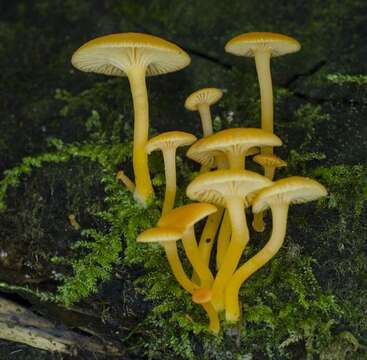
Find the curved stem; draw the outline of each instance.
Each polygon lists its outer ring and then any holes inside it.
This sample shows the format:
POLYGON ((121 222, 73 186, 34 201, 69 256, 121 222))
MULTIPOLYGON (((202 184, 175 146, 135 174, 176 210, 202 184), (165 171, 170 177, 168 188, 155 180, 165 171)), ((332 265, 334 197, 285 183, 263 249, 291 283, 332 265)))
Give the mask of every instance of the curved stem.
POLYGON ((186 274, 184 270, 180 259, 178 254, 176 242, 172 241, 173 242, 163 242, 161 243, 164 248, 166 255, 168 261, 171 268, 173 274, 180 285, 187 291, 191 294, 196 290, 199 289, 199 286, 190 280, 186 274))
POLYGON ((270 239, 264 247, 260 251, 237 270, 232 277, 226 289, 225 300, 226 316, 226 320, 233 322, 238 321, 240 313, 238 294, 240 288, 244 281, 250 277, 255 272, 267 263, 278 251, 282 245, 285 237, 286 232, 288 211, 289 205, 287 204, 273 205, 271 208, 273 220, 273 227, 270 239))
POLYGON ((182 238, 184 250, 189 260, 192 265, 194 270, 200 279, 201 287, 205 287, 210 288, 213 282, 213 276, 207 265, 205 264, 200 256, 199 250, 195 238, 194 227, 189 228, 184 234, 182 238))
POLYGON ((149 199, 153 196, 153 188, 151 182, 148 164, 148 157, 145 147, 148 139, 149 127, 149 108, 147 90, 145 80, 145 68, 139 67, 135 67, 130 69, 127 73, 130 85, 133 100, 134 112, 134 132, 133 155, 133 164, 136 186, 134 195, 135 199, 145 205, 149 199))
POLYGON ((135 185, 125 173, 121 170, 119 170, 116 176, 125 186, 130 192, 134 192, 135 188, 135 185))
POLYGON ((221 268, 226 252, 230 242, 231 236, 231 224, 229 215, 227 210, 225 210, 218 237, 217 244, 216 265, 218 271, 221 268))
POLYGON ((219 207, 218 211, 212 214, 208 217, 201 236, 199 244, 199 249, 200 255, 204 263, 208 266, 209 264, 211 252, 213 246, 220 222, 222 218, 224 209, 219 207))
MULTIPOLYGON (((270 65, 271 51, 267 48, 255 50, 255 60, 260 90, 261 102, 261 128, 270 132, 273 132, 273 94, 271 72, 270 65)), ((272 147, 262 147, 261 153, 266 154, 272 154, 272 147)))
MULTIPOLYGON (((252 225, 253 225, 253 229, 258 232, 263 232, 265 229, 265 224, 263 219, 264 215, 264 212, 260 212, 255 214, 254 213, 254 217, 252 225)), ((275 173, 275 169, 277 169, 273 166, 265 166, 264 169, 264 177, 265 175, 268 179, 273 180, 275 173)))
POLYGON ((238 197, 232 197, 226 201, 227 207, 231 222, 232 228, 232 238, 224 258, 223 263, 215 278, 212 290, 212 303, 216 310, 220 311, 224 309, 224 291, 226 286, 237 266, 243 251, 246 246, 249 239, 249 234, 247 226, 243 200, 238 197))
MULTIPOLYGON (((199 286, 190 280, 187 276, 182 266, 177 250, 176 242, 166 242, 162 243, 169 263, 173 273, 176 279, 181 286, 187 291, 191 294, 196 290, 199 289, 199 286)), ((209 329, 214 333, 218 333, 220 329, 220 324, 219 320, 218 315, 211 303, 207 303, 205 304, 201 304, 206 312, 209 318, 209 329)))
POLYGON ((176 193, 176 158, 175 160, 176 152, 176 147, 171 149, 164 149, 163 152, 164 161, 165 169, 165 175, 166 185, 164 202, 162 211, 162 215, 163 215, 172 210, 174 206, 175 199, 176 193))
POLYGON ((206 303, 202 305, 207 314, 209 318, 209 328, 214 334, 218 334, 220 329, 220 324, 218 314, 215 309, 211 303, 206 303))
POLYGON ((200 114, 201 121, 203 130, 203 137, 209 136, 209 135, 213 134, 212 121, 209 105, 207 104, 199 104, 198 106, 198 110, 200 114))
POLYGON ((263 232, 265 229, 265 224, 263 218, 263 216, 264 212, 260 212, 253 215, 253 220, 252 224, 253 228, 256 232, 263 232))

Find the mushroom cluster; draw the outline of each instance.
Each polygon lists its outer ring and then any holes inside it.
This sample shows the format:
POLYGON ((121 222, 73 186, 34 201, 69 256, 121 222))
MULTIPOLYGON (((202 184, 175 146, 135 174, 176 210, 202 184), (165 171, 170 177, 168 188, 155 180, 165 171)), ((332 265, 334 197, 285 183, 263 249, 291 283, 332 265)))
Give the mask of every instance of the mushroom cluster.
POLYGON ((254 32, 237 36, 226 44, 225 50, 236 55, 254 57, 258 76, 261 102, 261 128, 237 128, 227 129, 214 133, 212 123, 210 107, 220 100, 223 94, 219 88, 206 88, 197 90, 186 99, 185 108, 191 111, 198 111, 202 122, 203 136, 199 141, 194 135, 180 131, 165 132, 149 139, 149 111, 145 77, 176 71, 188 65, 191 59, 180 47, 167 41, 147 34, 127 33, 108 35, 90 41, 77 50, 72 57, 72 64, 79 70, 117 76, 127 76, 130 85, 134 109, 133 165, 135 184, 120 170, 116 177, 133 193, 136 200, 145 206, 153 195, 147 155, 156 150, 162 151, 165 169, 166 187, 161 216, 156 226, 138 235, 137 241, 144 243, 157 242, 163 247, 173 274, 180 285, 191 294, 193 302, 201 305, 208 315, 210 329, 214 334, 220 331, 219 314, 223 311, 228 322, 238 322, 240 314, 239 289, 249 277, 273 258, 281 247, 285 239, 289 205, 315 200, 328 194, 326 189, 315 180, 303 177, 294 176, 274 181, 276 169, 288 164, 274 154, 272 149, 282 145, 282 140, 273 132, 273 95, 270 62, 271 58, 298 51, 301 45, 293 38, 276 33, 254 32), (201 164, 200 174, 187 186, 186 193, 188 198, 197 202, 175 208, 176 186, 176 149, 181 146, 190 146, 187 157, 201 164), (272 216, 272 229, 270 238, 264 247, 250 259, 244 259, 244 251, 251 238, 246 218, 252 214, 246 209, 252 209, 254 231, 261 232, 265 228, 263 213, 269 208, 272 216), (189 269, 184 268, 177 245, 179 239, 192 268, 192 276, 188 275, 189 269), (246 169, 246 159, 254 155, 252 160, 263 167, 263 175, 246 169), (195 224, 206 218, 205 226, 195 228, 195 224), (211 257, 216 258, 212 267, 211 257), (196 239, 201 228, 201 236, 196 239))

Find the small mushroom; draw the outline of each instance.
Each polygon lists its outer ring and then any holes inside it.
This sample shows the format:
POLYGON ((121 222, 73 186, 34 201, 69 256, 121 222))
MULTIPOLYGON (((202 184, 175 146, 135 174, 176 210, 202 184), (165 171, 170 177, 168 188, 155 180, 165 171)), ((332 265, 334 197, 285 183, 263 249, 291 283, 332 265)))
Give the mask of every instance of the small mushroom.
POLYGON ((273 185, 260 191, 255 198, 253 204, 253 212, 257 213, 270 207, 273 219, 273 227, 270 239, 264 247, 254 256, 239 268, 233 275, 226 289, 225 299, 226 317, 228 321, 234 322, 238 320, 240 312, 238 297, 239 290, 244 281, 250 277, 255 272, 263 266, 273 257, 274 257, 282 245, 285 237, 287 225, 288 209, 291 204, 303 203, 315 200, 327 195, 327 191, 324 186, 312 179, 296 176, 279 180, 273 183, 273 185))
POLYGON ((180 48, 175 44, 151 35, 138 33, 119 33, 96 38, 86 43, 74 53, 71 61, 74 67, 86 72, 92 72, 114 76, 127 76, 130 84, 134 108, 134 128, 133 163, 136 187, 134 197, 144 205, 154 195, 149 172, 147 155, 145 147, 148 138, 149 126, 149 110, 147 90, 145 80, 145 76, 153 76, 176 71, 185 67, 190 63, 190 57, 180 48))
MULTIPOLYGON (((253 157, 253 161, 261 165, 264 169, 264 175, 271 180, 274 178, 275 173, 275 169, 287 166, 287 162, 281 159, 273 154, 260 154, 253 157)), ((254 230, 258 232, 263 232, 265 229, 265 225, 263 219, 263 212, 260 212, 254 215, 253 226, 254 230)))
POLYGON ((185 108, 191 111, 199 111, 201 119, 204 137, 211 135, 213 133, 211 113, 210 112, 210 106, 219 101, 223 95, 222 89, 214 88, 204 88, 194 92, 186 99, 185 104, 185 108))
MULTIPOLYGON (((163 246, 165 250, 167 258, 174 275, 181 286, 191 294, 200 288, 200 287, 190 280, 185 273, 178 255, 176 241, 182 239, 185 252, 199 277, 201 281, 201 287, 210 287, 213 281, 213 277, 208 267, 203 264, 200 257, 195 238, 194 227, 195 223, 218 210, 211 204, 197 203, 183 206, 173 210, 161 217, 158 223, 158 227, 147 230, 138 236, 137 242, 160 242, 163 246)), ((209 318, 209 329, 215 333, 219 332, 220 327, 218 315, 211 303, 203 303, 202 305, 207 313, 209 318)))
POLYGON ((255 128, 232 128, 230 129, 226 129, 199 140, 190 147, 187 153, 187 156, 197 161, 211 153, 216 152, 220 152, 225 153, 229 162, 230 169, 244 169, 244 161, 246 156, 253 153, 252 147, 261 146, 279 146, 283 144, 279 137, 274 134, 264 130, 255 128))
POLYGON ((196 139, 195 135, 180 131, 169 131, 171 132, 166 132, 150 139, 147 144, 146 149, 149 155, 152 151, 161 150, 163 154, 165 170, 166 187, 162 215, 166 214, 168 212, 173 209, 176 193, 176 151, 178 147, 191 145, 196 139))
POLYGON ((200 287, 192 282, 187 276, 182 266, 177 250, 176 241, 180 240, 183 232, 178 229, 167 227, 157 227, 146 230, 137 237, 137 242, 145 243, 158 242, 165 248, 166 256, 173 274, 178 282, 184 289, 190 293, 194 293, 193 292, 200 287))
POLYGON ((244 170, 217 170, 197 176, 188 186, 186 193, 190 199, 212 203, 219 206, 225 207, 228 211, 232 227, 232 237, 224 258, 223 263, 215 278, 212 290, 212 303, 216 310, 219 311, 224 309, 224 290, 227 283, 231 277, 237 266, 243 251, 249 239, 249 235, 244 208, 247 205, 246 200, 248 194, 261 188, 271 185, 272 183, 269 179, 256 173, 244 170))
POLYGON ((202 287, 210 287, 213 282, 213 276, 208 267, 203 261, 200 255, 195 236, 194 227, 195 223, 216 212, 217 208, 211 204, 201 203, 195 203, 193 204, 185 205, 172 210, 161 218, 158 223, 158 226, 163 227, 172 227, 181 231, 181 236, 184 249, 188 258, 199 278, 202 287))

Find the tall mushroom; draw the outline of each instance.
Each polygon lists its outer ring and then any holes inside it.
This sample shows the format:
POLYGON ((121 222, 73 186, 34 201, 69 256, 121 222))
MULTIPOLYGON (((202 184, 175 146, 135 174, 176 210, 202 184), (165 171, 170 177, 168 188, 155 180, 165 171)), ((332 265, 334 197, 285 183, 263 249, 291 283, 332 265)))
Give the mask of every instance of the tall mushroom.
MULTIPOLYGON (((280 146, 283 142, 275 135, 258 128, 234 128, 220 131, 199 140, 190 147, 187 153, 188 157, 198 162, 203 163, 207 162, 215 156, 226 154, 230 169, 244 169, 246 156, 250 156, 257 152, 257 146, 265 145, 280 146)), ((201 251, 206 262, 209 263, 210 252, 212 248, 214 236, 208 238, 210 242, 201 242, 201 251)), ((225 249, 230 233, 227 225, 226 232, 222 232, 220 239, 221 244, 218 243, 220 250, 225 249)))
POLYGON ((244 170, 218 170, 211 172, 202 174, 197 177, 188 185, 186 193, 190 199, 212 203, 227 208, 232 226, 232 238, 227 250, 221 267, 216 276, 212 289, 212 303, 216 310, 219 311, 224 309, 224 290, 227 283, 235 270, 237 266, 243 251, 249 239, 249 235, 244 208, 245 208, 247 195, 252 192, 273 184, 269 179, 256 173, 244 170))
POLYGON ((130 84, 134 107, 134 128, 133 163, 136 187, 134 197, 144 205, 154 195, 149 172, 147 154, 145 147, 148 138, 149 128, 149 110, 147 90, 145 80, 145 76, 152 76, 176 71, 187 66, 190 62, 189 56, 175 44, 151 35, 138 33, 120 33, 99 37, 86 43, 74 53, 71 61, 74 66, 80 70, 88 72, 92 72, 115 76, 127 76, 130 84))
POLYGON ((165 171, 166 187, 162 215, 166 214, 168 212, 173 209, 176 193, 176 149, 181 146, 187 146, 196 141, 196 137, 194 135, 180 131, 169 131, 161 134, 150 139, 147 144, 146 149, 149 155, 152 151, 161 150, 163 154, 165 171))
MULTIPOLYGON (((266 154, 260 154, 253 157, 253 161, 261 165, 264 169, 264 175, 271 180, 273 180, 275 173, 275 169, 287 166, 287 162, 276 156, 272 154, 264 155, 266 154)), ((263 212, 258 212, 260 213, 254 214, 253 227, 255 231, 260 232, 264 232, 265 226, 263 219, 263 212)))
POLYGON ((314 200, 327 195, 327 191, 324 186, 312 179, 294 176, 276 181, 273 185, 262 190, 258 193, 253 202, 253 212, 257 213, 270 207, 272 213, 273 223, 272 233, 270 239, 264 247, 254 256, 239 268, 233 275, 226 289, 225 299, 226 317, 227 320, 233 322, 238 320, 240 313, 238 297, 239 290, 244 281, 250 277, 255 272, 267 263, 278 251, 282 245, 285 237, 287 225, 288 209, 291 204, 303 203, 314 200))
MULTIPOLYGON (((212 119, 210 110, 210 106, 216 103, 222 98, 223 94, 222 90, 215 88, 203 88, 196 91, 189 96, 187 98, 184 105, 187 110, 194 111, 198 111, 200 115, 203 131, 203 136, 206 137, 213 133, 212 119)), ((204 227, 199 243, 199 250, 206 264, 208 264, 212 247, 223 213, 223 209, 219 209, 216 213, 208 217, 207 221, 204 227)), ((209 170, 213 167, 217 167, 220 168, 226 165, 226 160, 224 159, 222 154, 219 153, 208 158, 208 165, 205 160, 201 167, 201 172, 205 172, 209 170)))
POLYGON ((199 111, 202 124, 203 132, 204 137, 211 135, 213 133, 212 120, 210 110, 210 106, 219 101, 223 95, 223 93, 220 89, 216 88, 204 88, 194 92, 186 99, 185 104, 185 108, 191 111, 199 111))
POLYGON ((230 40, 225 46, 225 51, 239 56, 254 57, 258 76, 261 98, 261 125, 262 129, 273 132, 273 97, 272 82, 270 66, 270 61, 271 57, 276 57, 295 52, 300 49, 300 45, 298 41, 288 36, 280 34, 268 32, 252 32, 239 35, 230 40))

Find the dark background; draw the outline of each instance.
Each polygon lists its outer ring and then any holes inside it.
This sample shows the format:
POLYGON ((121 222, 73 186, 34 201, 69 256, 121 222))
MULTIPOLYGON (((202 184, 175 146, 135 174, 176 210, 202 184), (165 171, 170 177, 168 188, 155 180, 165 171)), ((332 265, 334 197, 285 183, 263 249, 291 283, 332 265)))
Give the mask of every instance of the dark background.
MULTIPOLYGON (((0 173, 20 163, 25 156, 40 154, 49 149, 49 138, 57 137, 67 143, 84 141, 88 136, 83 125, 94 109, 107 118, 110 110, 122 115, 127 124, 131 124, 131 106, 130 91, 126 79, 113 79, 98 75, 81 73, 71 66, 70 59, 74 51, 85 42, 95 37, 116 32, 146 32, 173 41, 185 49, 193 59, 191 65, 179 72, 148 79, 152 131, 183 130, 200 135, 200 125, 197 114, 186 111, 183 107, 184 100, 193 91, 201 87, 221 87, 225 92, 223 99, 213 111, 224 126, 259 126, 259 104, 257 79, 253 61, 224 53, 224 44, 236 34, 253 31, 272 31, 286 34, 296 38, 303 46, 300 52, 273 60, 272 65, 273 81, 275 88, 275 130, 284 139, 285 145, 278 153, 286 159, 302 154, 318 153, 308 162, 304 159, 293 170, 322 166, 326 168, 337 165, 360 166, 365 169, 367 152, 366 79, 350 80, 334 75, 357 76, 367 73, 367 7, 365 1, 351 0, 269 1, 247 0, 222 1, 204 0, 146 1, 70 0, 0 1, 0 173), (80 108, 66 115, 61 112, 65 103, 60 91, 66 91, 76 98, 87 89, 92 89, 91 99, 80 108), (100 97, 93 99, 99 88, 103 90, 100 97)), ((2 280, 24 285, 24 276, 29 251, 48 234, 58 232, 42 213, 40 222, 19 219, 16 226, 4 218, 0 223, 1 247, 14 257, 9 264, 2 264, 2 280), (32 227, 32 243, 25 237, 23 226, 32 227)), ((317 273, 323 288, 332 291, 344 299, 352 299, 367 293, 362 280, 365 268, 359 269, 357 274, 347 273, 339 278, 334 264, 327 269, 327 258, 330 248, 311 240, 309 245, 305 245, 305 253, 318 259, 317 273), (351 278, 351 285, 344 287, 345 281, 351 278)), ((333 255, 337 264, 343 258, 352 268, 355 257, 366 251, 365 218, 356 220, 351 212, 349 221, 361 224, 356 231, 358 244, 341 233, 338 245, 351 250, 333 255)), ((4 343, 0 347, 1 359, 53 358, 53 356, 19 345, 4 343)), ((366 314, 364 304, 359 304, 359 316, 347 320, 355 325, 347 326, 363 344, 366 328, 358 325, 366 314)), ((19 206, 21 194, 39 185, 37 178, 12 198, 19 206)), ((56 168, 53 176, 83 176, 84 168, 79 173, 65 174, 56 168)), ((342 185, 346 198, 354 185, 342 185)), ((25 199, 25 207, 33 208, 35 199, 25 199)), ((26 212, 12 212, 14 216, 28 216, 26 212)), ((55 204, 51 210, 59 211, 61 204, 55 204)), ((125 141, 130 136, 128 132, 120 138, 125 141)), ((63 245, 60 240, 50 248, 63 245)), ((43 277, 46 270, 40 268, 39 272, 43 277)))

